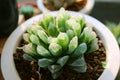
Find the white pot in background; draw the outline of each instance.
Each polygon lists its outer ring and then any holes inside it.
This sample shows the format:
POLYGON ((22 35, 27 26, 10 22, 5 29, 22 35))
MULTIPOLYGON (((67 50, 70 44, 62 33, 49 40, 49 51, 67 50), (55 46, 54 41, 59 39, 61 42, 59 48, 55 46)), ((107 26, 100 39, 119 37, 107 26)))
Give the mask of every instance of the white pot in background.
MULTIPOLYGON (((95 0, 87 0, 87 2, 83 9, 82 9, 79 11, 77 12, 86 13, 84 14, 89 14, 93 8, 95 3, 95 0)), ((37 4, 39 9, 43 12, 49 12, 52 11, 48 9, 44 6, 43 1, 44 0, 37 0, 37 4)))
MULTIPOLYGON (((102 41, 104 46, 106 50, 106 52, 107 60, 106 58, 107 64, 106 68, 101 75, 98 80, 114 80, 117 75, 118 71, 119 71, 120 63, 120 54, 119 47, 116 40, 115 39, 111 32, 107 29, 105 25, 104 25, 100 22, 94 18, 91 17, 83 14, 81 14, 85 16, 85 20, 88 22, 92 23, 94 26, 94 30, 95 30, 102 41)), ((13 58, 13 54, 16 50, 16 45, 17 47, 21 39, 22 34, 25 32, 28 25, 32 24, 33 21, 39 21, 40 17, 44 16, 42 14, 37 16, 36 16, 30 19, 25 22, 20 26, 11 34, 6 43, 3 49, 1 59, 1 66, 3 75, 5 80, 21 80, 19 76, 17 71, 16 70, 13 58)), ((71 15, 81 15, 80 13, 76 12, 70 12, 71 15)), ((56 12, 51 12, 52 15, 56 16, 56 12)))

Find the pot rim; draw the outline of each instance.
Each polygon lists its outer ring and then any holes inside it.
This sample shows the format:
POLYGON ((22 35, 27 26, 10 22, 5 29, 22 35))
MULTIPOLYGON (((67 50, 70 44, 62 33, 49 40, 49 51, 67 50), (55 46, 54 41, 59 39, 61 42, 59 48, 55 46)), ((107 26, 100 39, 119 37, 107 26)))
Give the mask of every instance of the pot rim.
MULTIPOLYGON (((83 9, 79 10, 78 12, 84 13, 85 14, 89 14, 93 8, 95 3, 95 0, 87 0, 87 2, 83 9)), ((43 1, 44 0, 37 0, 37 4, 39 9, 43 12, 50 12, 52 11, 48 9, 44 6, 43 1)))
MULTIPOLYGON (((98 80, 114 80, 117 75, 118 71, 119 71, 120 63, 120 54, 119 47, 116 40, 113 35, 106 27, 106 26, 99 21, 94 18, 87 15, 76 12, 70 11, 68 12, 72 15, 82 15, 84 16, 86 21, 91 23, 95 26, 92 28, 94 28, 98 35, 101 39, 102 40, 106 50, 107 56, 107 64, 106 68, 103 72, 101 76, 100 76, 98 80), (110 45, 112 46, 109 46, 110 45)), ((6 42, 3 49, 1 59, 1 66, 3 75, 5 80, 20 80, 20 78, 16 70, 13 58, 13 54, 15 51, 17 46, 21 39, 22 34, 25 32, 28 25, 32 24, 33 21, 39 21, 39 20, 43 15, 44 14, 40 14, 40 15, 33 17, 28 20, 18 27, 17 28, 10 36, 6 42)), ((54 16, 55 16, 57 12, 49 12, 54 16)))

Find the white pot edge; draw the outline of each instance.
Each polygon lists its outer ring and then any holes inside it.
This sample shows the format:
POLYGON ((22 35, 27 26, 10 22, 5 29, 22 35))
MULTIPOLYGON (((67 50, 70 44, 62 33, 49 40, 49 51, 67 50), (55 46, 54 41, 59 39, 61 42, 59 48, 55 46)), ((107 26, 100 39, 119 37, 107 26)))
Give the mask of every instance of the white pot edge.
MULTIPOLYGON (((118 71, 119 71, 120 63, 120 53, 119 48, 117 42, 112 34, 102 23, 95 19, 89 16, 85 15, 84 15, 86 20, 89 22, 90 22, 95 26, 94 28, 97 32, 100 37, 103 41, 105 47, 108 55, 107 56, 107 62, 108 60, 107 66, 103 73, 102 74, 99 78, 98 80, 114 80, 117 75, 118 71), (107 45, 111 45, 112 46, 107 46, 107 45)), ((14 31, 10 36, 6 42, 2 52, 1 61, 1 66, 3 75, 5 80, 20 80, 20 77, 19 77, 14 64, 13 57, 13 52, 15 52, 16 48, 15 48, 17 45, 21 37, 21 36, 25 31, 27 27, 25 27, 34 21, 38 21, 42 15, 37 15, 39 16, 36 16, 30 19, 25 22, 14 31)), ((81 13, 72 12, 69 14, 73 15, 74 14, 78 15, 81 13)), ((57 13, 55 12, 51 13, 51 14, 55 15, 57 13)))
MULTIPOLYGON (((87 2, 84 8, 77 12, 80 12, 85 14, 89 14, 93 8, 95 3, 95 0, 87 0, 87 2)), ((44 0, 37 0, 37 4, 39 9, 43 12, 50 12, 52 11, 48 9, 44 6, 43 1, 44 0)))

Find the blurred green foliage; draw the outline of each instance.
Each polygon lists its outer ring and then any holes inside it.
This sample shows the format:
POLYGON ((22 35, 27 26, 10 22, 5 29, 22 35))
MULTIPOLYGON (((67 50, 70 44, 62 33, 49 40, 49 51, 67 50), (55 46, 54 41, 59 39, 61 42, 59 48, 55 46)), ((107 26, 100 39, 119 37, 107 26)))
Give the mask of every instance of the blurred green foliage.
POLYGON ((120 22, 119 24, 112 22, 106 22, 106 25, 111 31, 114 35, 115 37, 118 42, 118 43, 120 47, 120 22))

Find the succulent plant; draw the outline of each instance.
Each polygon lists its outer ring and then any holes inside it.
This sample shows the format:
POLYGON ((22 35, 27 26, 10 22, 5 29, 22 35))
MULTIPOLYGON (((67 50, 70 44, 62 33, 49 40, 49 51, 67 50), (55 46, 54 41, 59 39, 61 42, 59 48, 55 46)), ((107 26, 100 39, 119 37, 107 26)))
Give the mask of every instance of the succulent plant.
POLYGON ((33 6, 29 5, 23 5, 19 10, 20 14, 23 14, 27 20, 29 18, 32 16, 33 16, 34 12, 34 10, 33 6))
POLYGON ((67 7, 72 5, 76 3, 82 3, 86 0, 47 0, 43 1, 46 3, 46 1, 52 4, 52 6, 53 4, 56 9, 60 9, 62 7, 67 8, 67 7))
POLYGON ((27 32, 23 34, 23 38, 27 43, 22 48, 25 53, 23 56, 25 60, 37 62, 39 67, 44 68, 48 68, 49 72, 50 71, 53 78, 54 79, 55 79, 60 76, 61 72, 62 74, 62 70, 65 66, 69 66, 72 69, 78 72, 86 72, 87 67, 86 64, 84 56, 84 54, 87 54, 92 52, 98 49, 98 40, 96 37, 96 33, 94 32, 92 27, 88 26, 83 16, 81 15, 74 16, 70 16, 69 12, 65 11, 64 8, 61 8, 58 13, 56 17, 55 17, 48 13, 43 15, 43 17, 38 24, 33 24, 28 27, 27 32))

